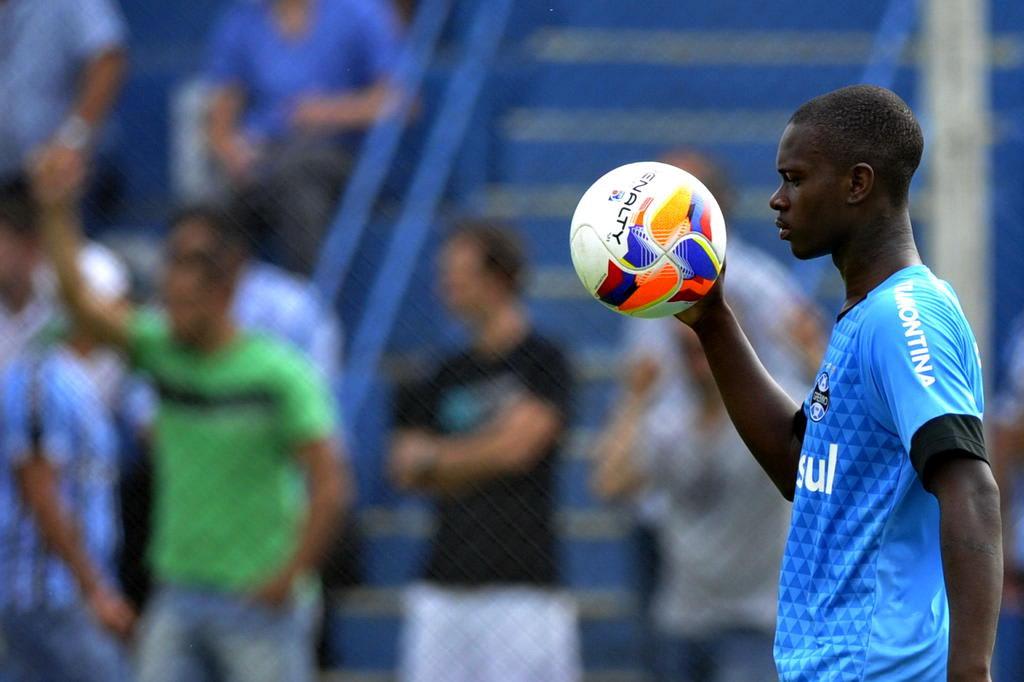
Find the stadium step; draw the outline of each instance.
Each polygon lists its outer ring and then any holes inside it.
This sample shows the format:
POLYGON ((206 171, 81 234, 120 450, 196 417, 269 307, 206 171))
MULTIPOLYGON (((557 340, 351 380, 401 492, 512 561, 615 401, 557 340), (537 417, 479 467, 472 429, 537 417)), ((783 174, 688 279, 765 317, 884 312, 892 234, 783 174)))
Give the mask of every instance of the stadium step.
MULTIPOLYGON (((386 672, 374 672, 343 670, 335 670, 321 674, 320 682, 396 682, 397 678, 393 674, 386 672)), ((649 682, 649 677, 639 670, 610 670, 608 671, 586 671, 581 682, 649 682)))
MULTIPOLYGON (((621 510, 601 509, 592 507, 576 509, 565 507, 556 512, 555 523, 563 584, 575 588, 611 588, 633 579, 625 540, 629 537, 632 527, 629 515, 621 510)), ((359 525, 363 541, 362 562, 367 583, 376 586, 397 586, 416 579, 422 570, 430 535, 436 525, 433 514, 426 510, 416 511, 376 508, 360 512, 359 525)))
POLYGON ((858 5, 858 12, 847 12, 842 4, 824 4, 819 11, 809 12, 805 3, 798 0, 781 0, 765 6, 765 12, 752 11, 748 0, 724 0, 696 5, 670 0, 650 0, 640 3, 602 2, 580 2, 576 0, 550 0, 541 4, 550 11, 541 15, 544 23, 567 25, 605 27, 615 30, 629 28, 661 29, 667 25, 697 30, 818 30, 844 26, 851 30, 872 31, 888 5, 887 0, 866 0, 858 5))
MULTIPOLYGON (((815 75, 813 69, 820 67, 849 67, 862 68, 873 59, 878 21, 869 26, 858 27, 843 20, 830 26, 798 30, 787 29, 769 30, 764 24, 752 29, 723 26, 713 29, 696 29, 691 25, 666 21, 653 28, 587 25, 561 26, 541 26, 527 36, 521 45, 528 58, 547 64, 589 65, 631 65, 645 68, 643 79, 652 74, 646 68, 660 66, 713 68, 722 66, 798 68, 806 71, 811 81, 815 75)), ((993 33, 989 54, 993 68, 1000 70, 1017 69, 1024 63, 1021 36, 1015 32, 993 33)), ((899 67, 912 68, 920 66, 923 46, 911 37, 896 60, 899 67)), ((634 68, 632 81, 640 80, 634 68)))
MULTIPOLYGON (((329 611, 331 639, 330 650, 332 659, 344 662, 346 674, 381 675, 393 668, 401 629, 401 590, 389 588, 357 588, 334 594, 329 611)), ((638 637, 636 604, 631 594, 623 590, 573 590, 570 594, 577 604, 580 625, 581 643, 589 674, 599 679, 606 675, 631 673, 638 660, 638 637)))
POLYGON ((697 148, 719 161, 739 184, 769 184, 775 181, 775 157, 779 135, 785 127, 786 116, 778 112, 748 118, 724 112, 679 112, 678 118, 671 113, 587 111, 519 110, 509 114, 502 122, 503 144, 489 156, 490 181, 535 184, 591 183, 612 168, 628 163, 656 159, 680 147, 697 148), (718 127, 728 139, 716 138, 714 129, 702 133, 699 124, 691 124, 695 116, 710 121, 735 120, 742 127, 718 127))

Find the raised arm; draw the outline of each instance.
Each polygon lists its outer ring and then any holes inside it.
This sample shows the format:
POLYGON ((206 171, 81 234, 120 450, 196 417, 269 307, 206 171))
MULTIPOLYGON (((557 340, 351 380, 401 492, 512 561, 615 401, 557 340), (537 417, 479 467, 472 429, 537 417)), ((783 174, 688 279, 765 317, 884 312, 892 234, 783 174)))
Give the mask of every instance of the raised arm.
POLYGON ((752 454, 787 500, 792 500, 795 492, 796 477, 803 435, 796 417, 799 407, 772 378, 759 360, 726 301, 720 280, 706 298, 676 317, 696 331, 731 420, 752 454))
POLYGON ((232 85, 223 85, 215 88, 211 96, 207 124, 207 137, 210 150, 234 182, 243 182, 248 178, 259 157, 258 151, 247 139, 238 128, 238 122, 244 107, 245 99, 244 93, 240 86, 232 85))
POLYGON ((943 567, 950 611, 950 634, 948 664, 948 681, 953 682, 991 682, 990 667, 1001 601, 1003 570, 999 492, 988 463, 972 457, 953 456, 940 459, 928 467, 924 481, 925 487, 937 497, 940 508, 940 537, 943 567))
POLYGON ((334 133, 368 128, 380 117, 388 112, 385 107, 393 95, 393 89, 385 79, 362 90, 333 96, 311 97, 302 101, 295 109, 292 122, 295 127, 309 132, 334 133))
POLYGON ((96 298, 86 285, 78 264, 81 235, 78 200, 84 178, 80 175, 66 173, 59 162, 51 158, 41 157, 33 168, 33 191, 39 206, 39 221, 47 252, 58 278, 61 296, 76 325, 102 344, 124 347, 128 344, 128 322, 131 312, 125 306, 96 298))

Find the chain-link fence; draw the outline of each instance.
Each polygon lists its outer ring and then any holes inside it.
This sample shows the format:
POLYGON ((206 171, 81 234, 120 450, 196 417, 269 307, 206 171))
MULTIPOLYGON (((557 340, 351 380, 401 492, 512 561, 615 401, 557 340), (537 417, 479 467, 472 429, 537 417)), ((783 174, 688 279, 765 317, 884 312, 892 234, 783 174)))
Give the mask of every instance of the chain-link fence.
MULTIPOLYGON (((87 651, 80 665, 135 667, 145 679, 305 680, 315 655, 324 678, 350 681, 775 680, 772 654, 780 563, 791 512, 731 427, 702 354, 685 328, 675 322, 627 320, 598 305, 579 283, 568 256, 569 219, 586 186, 620 163, 660 159, 692 171, 718 196, 729 226, 729 296, 761 360, 797 403, 811 389, 844 290, 828 260, 797 262, 778 238, 768 200, 778 183, 774 155, 791 111, 812 96, 865 79, 900 92, 932 134, 923 91, 921 3, 873 0, 852 5, 785 2, 580 2, 305 0, 38 3, 9 1, 0 7, 0 162, 44 149, 65 178, 86 170, 80 214, 88 239, 108 246, 131 273, 133 303, 157 314, 108 312, 84 335, 51 333, 62 269, 39 260, 75 223, 47 193, 40 168, 1 201, 0 361, 5 362, 3 529, 4 613, 74 613, 124 633, 123 644, 66 633, 70 619, 5 625, 0 659, 58 672, 63 653, 87 651), (27 447, 51 463, 69 524, 45 526, 27 497, 24 459, 12 444, 23 412, 27 447), (133 629, 116 627, 120 592, 142 616, 133 629), (322 448, 340 453, 339 481, 323 468, 322 448), (47 27, 61 26, 68 48, 52 49, 47 27), (41 97, 32 79, 64 89, 59 97, 41 97), (70 369, 53 360, 53 343, 71 353, 70 369), (112 340, 121 356, 92 351, 112 340)), ((991 230, 989 270, 967 273, 991 285, 992 348, 983 350, 990 390, 1011 433, 1019 427, 1020 359, 1010 360, 1022 327, 1009 324, 1024 310, 1021 116, 1024 17, 1012 2, 993 0, 990 11, 992 217, 962 230, 991 230)), ((928 154, 911 190, 915 230, 928 260, 931 185, 928 154)), ((1013 662, 1022 608, 1012 580, 1007 590, 1003 680, 1024 679, 1013 662)), ((82 270, 91 287, 129 276, 105 251, 82 270)))

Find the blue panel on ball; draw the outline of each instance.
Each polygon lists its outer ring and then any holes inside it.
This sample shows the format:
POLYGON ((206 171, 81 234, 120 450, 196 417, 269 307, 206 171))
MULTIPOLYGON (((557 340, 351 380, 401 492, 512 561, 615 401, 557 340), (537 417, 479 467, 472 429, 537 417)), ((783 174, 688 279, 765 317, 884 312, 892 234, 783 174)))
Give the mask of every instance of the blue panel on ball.
POLYGON ((676 247, 675 254, 686 262, 694 275, 711 280, 715 279, 718 273, 714 263, 703 246, 696 241, 703 238, 691 234, 686 236, 676 247))

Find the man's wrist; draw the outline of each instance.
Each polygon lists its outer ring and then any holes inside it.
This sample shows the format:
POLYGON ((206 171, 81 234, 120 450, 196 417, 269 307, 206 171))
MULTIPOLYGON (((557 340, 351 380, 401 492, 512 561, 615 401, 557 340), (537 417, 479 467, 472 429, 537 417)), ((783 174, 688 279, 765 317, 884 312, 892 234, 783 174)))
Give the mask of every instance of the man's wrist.
POLYGON ((85 574, 78 577, 79 590, 83 596, 87 599, 91 598, 95 594, 102 589, 103 584, 97 575, 85 574))
POLYGON ((411 473, 414 480, 420 482, 426 482, 435 474, 439 464, 441 452, 439 445, 433 443, 423 450, 415 461, 414 466, 411 473))
POLYGON ((732 312, 727 303, 723 300, 719 305, 715 305, 704 311, 700 318, 693 323, 691 327, 698 337, 702 339, 711 336, 727 322, 732 315, 732 312))
POLYGON ((283 569, 278 575, 278 579, 288 583, 292 584, 301 576, 311 572, 313 570, 308 561, 304 560, 300 557, 294 557, 283 569))

